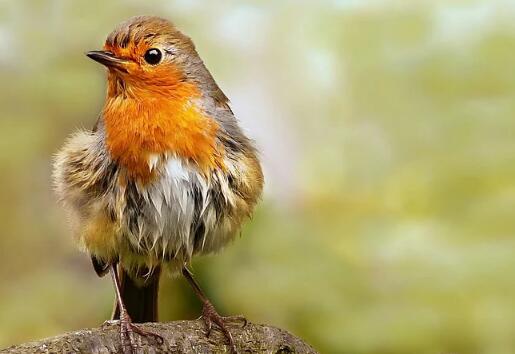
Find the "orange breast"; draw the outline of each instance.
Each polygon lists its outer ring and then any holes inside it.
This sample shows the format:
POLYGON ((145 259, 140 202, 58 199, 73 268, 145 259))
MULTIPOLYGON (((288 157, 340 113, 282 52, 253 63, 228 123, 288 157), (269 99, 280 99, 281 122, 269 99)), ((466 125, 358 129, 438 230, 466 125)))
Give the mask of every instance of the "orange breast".
POLYGON ((203 114, 192 101, 199 96, 198 89, 192 84, 185 83, 173 88, 173 92, 152 92, 147 90, 139 92, 137 87, 128 95, 118 95, 107 99, 103 112, 106 135, 107 147, 112 157, 128 170, 128 174, 145 182, 151 179, 152 173, 148 163, 150 154, 161 154, 168 153, 196 163, 202 171, 207 172, 217 167, 222 167, 222 147, 217 146, 216 137, 219 126, 215 120, 203 114))

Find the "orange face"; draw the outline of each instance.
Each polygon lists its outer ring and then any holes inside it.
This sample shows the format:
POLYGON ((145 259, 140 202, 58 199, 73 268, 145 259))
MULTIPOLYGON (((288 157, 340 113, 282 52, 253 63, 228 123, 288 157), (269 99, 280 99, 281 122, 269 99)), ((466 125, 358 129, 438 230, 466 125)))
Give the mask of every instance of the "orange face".
MULTIPOLYGON (((173 94, 178 89, 184 89, 185 83, 183 70, 174 59, 174 54, 170 46, 164 43, 145 41, 135 42, 130 39, 126 46, 122 47, 116 44, 106 43, 104 47, 105 52, 111 53, 116 60, 109 66, 110 70, 109 81, 122 80, 130 89, 135 90, 150 91, 156 94, 173 94)), ((190 83, 188 90, 192 91, 194 89, 190 83)))
POLYGON ((172 27, 163 28, 161 23, 155 26, 151 24, 145 27, 125 28, 116 30, 108 38, 103 51, 88 52, 88 56, 108 67, 108 92, 103 114, 107 146, 112 157, 125 167, 129 174, 145 182, 151 179, 154 173, 149 161, 157 155, 173 155, 196 164, 201 171, 207 172, 216 167, 223 167, 222 159, 223 151, 216 138, 219 127, 216 121, 204 113, 201 107, 201 91, 197 83, 186 75, 198 58, 190 40, 172 27))

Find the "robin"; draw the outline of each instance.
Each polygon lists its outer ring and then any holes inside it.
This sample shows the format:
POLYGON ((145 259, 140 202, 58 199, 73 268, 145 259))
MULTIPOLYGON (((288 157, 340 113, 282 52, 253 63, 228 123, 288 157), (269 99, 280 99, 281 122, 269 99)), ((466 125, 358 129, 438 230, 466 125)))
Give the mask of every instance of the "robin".
POLYGON ((199 286, 188 267, 193 257, 218 251, 235 237, 244 221, 250 216, 262 192, 263 175, 253 142, 243 133, 229 105, 228 99, 218 86, 196 51, 193 41, 166 19, 140 15, 122 23, 108 36, 102 51, 89 51, 86 56, 107 67, 107 93, 104 106, 93 129, 79 131, 72 135, 57 154, 54 164, 54 177, 57 194, 64 205, 79 244, 91 257, 94 268, 99 276, 111 273, 116 297, 113 319, 119 320, 121 341, 124 354, 137 351, 135 334, 148 335, 133 323, 157 321, 157 298, 160 273, 184 275, 203 305, 202 316, 209 333, 213 323, 220 327, 234 352, 234 341, 225 324, 227 318, 220 316, 199 286))

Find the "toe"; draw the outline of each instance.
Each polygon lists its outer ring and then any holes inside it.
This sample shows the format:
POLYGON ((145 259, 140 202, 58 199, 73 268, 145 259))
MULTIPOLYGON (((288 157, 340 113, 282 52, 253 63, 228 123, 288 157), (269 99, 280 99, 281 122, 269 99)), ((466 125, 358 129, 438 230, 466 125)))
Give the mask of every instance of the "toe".
POLYGON ((107 320, 103 322, 101 326, 102 329, 117 325, 121 322, 118 320, 107 320))
POLYGON ((151 337, 155 339, 158 343, 159 344, 163 344, 164 342, 164 338, 160 335, 156 333, 150 331, 144 330, 140 328, 136 325, 131 323, 131 325, 130 326, 133 331, 134 332, 141 336, 146 337, 151 337))
POLYGON ((241 327, 241 328, 245 328, 247 326, 248 322, 248 320, 242 315, 238 315, 234 316, 223 317, 224 322, 241 322, 243 323, 241 327))

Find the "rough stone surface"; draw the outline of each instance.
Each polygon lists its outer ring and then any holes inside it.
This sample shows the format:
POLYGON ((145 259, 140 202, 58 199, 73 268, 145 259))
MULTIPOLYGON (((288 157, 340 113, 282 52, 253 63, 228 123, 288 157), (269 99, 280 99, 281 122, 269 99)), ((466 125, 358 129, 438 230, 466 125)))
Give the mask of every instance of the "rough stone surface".
MULTIPOLYGON (((161 335, 164 339, 164 344, 159 344, 151 337, 141 337, 137 335, 139 347, 138 354, 171 353, 196 353, 200 354, 223 353, 230 353, 229 348, 222 334, 214 327, 209 337, 206 337, 203 321, 179 321, 167 323, 150 323, 137 325, 142 329, 161 335)), ((29 353, 85 353, 100 354, 121 353, 121 347, 119 337, 119 325, 114 324, 92 329, 86 329, 68 333, 38 341, 17 345, 1 350, 0 354, 29 353)), ((270 326, 249 323, 243 328, 241 321, 227 324, 233 336, 239 354, 259 353, 282 354, 294 353, 301 354, 310 354, 317 352, 303 341, 284 330, 270 326)))

